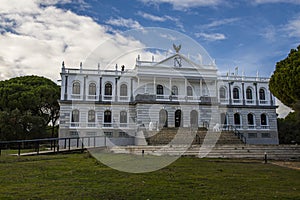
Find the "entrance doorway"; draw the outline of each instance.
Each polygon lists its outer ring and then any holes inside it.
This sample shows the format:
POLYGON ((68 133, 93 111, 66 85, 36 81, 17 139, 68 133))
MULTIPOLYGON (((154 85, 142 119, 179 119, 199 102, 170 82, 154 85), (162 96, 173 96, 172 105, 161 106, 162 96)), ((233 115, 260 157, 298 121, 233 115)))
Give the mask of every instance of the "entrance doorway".
POLYGON ((168 127, 168 112, 166 110, 162 109, 161 111, 160 109, 159 116, 159 127, 168 127))
POLYGON ((181 125, 182 115, 182 114, 181 110, 176 110, 175 113, 175 127, 181 127, 182 123, 181 125))
POLYGON ((190 123, 191 127, 198 127, 198 112, 194 110, 192 110, 190 114, 190 123))

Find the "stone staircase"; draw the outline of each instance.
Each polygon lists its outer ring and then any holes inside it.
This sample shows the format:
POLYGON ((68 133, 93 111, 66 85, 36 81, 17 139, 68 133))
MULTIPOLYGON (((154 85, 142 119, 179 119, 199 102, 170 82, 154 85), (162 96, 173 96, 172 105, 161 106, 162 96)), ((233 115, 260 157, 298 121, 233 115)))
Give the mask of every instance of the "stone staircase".
POLYGON ((250 159, 254 159, 263 160, 266 152, 267 154, 267 158, 273 160, 300 160, 300 145, 255 145, 237 144, 232 145, 217 145, 213 146, 205 145, 194 145, 190 146, 184 145, 173 145, 151 146, 135 146, 113 147, 109 151, 116 153, 128 153, 132 154, 141 155, 143 150, 145 155, 151 155, 162 156, 166 155, 177 156, 187 156, 213 158, 229 158, 250 159))
POLYGON ((173 144, 202 145, 203 143, 208 144, 214 145, 216 144, 220 145, 229 144, 243 144, 241 140, 236 136, 235 136, 233 131, 216 132, 206 131, 202 131, 198 129, 185 128, 179 127, 181 128, 164 128, 158 131, 144 131, 144 135, 149 146, 150 145, 160 145, 173 144))

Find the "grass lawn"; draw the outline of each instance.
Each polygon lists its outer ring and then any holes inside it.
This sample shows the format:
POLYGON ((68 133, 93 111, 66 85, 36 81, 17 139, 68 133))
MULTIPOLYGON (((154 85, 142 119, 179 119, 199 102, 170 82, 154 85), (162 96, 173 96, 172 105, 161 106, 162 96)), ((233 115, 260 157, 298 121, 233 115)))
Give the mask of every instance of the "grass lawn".
POLYGON ((300 199, 300 171, 286 168, 270 164, 263 164, 263 162, 220 159, 205 159, 182 157, 172 164, 160 170, 154 172, 139 174, 133 174, 117 171, 108 167, 91 157, 87 153, 79 154, 42 155, 44 156, 19 157, 5 156, 0 157, 0 199, 240 199, 300 199))

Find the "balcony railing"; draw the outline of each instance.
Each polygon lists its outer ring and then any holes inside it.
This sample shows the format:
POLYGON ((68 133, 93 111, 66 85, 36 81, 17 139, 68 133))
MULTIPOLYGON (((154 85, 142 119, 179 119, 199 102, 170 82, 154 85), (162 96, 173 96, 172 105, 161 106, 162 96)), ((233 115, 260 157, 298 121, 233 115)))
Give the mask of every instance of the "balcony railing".
POLYGON ((79 94, 72 94, 71 97, 73 99, 82 99, 82 96, 79 94))
POLYGON ((103 97, 103 101, 112 101, 113 100, 113 96, 111 95, 104 95, 103 97))
POLYGON ((248 129, 256 129, 256 126, 254 125, 248 125, 248 129))
POLYGON ((246 102, 246 104, 254 104, 256 102, 252 99, 247 99, 246 102))
POLYGON ((263 105, 266 104, 268 104, 268 101, 266 100, 259 100, 259 103, 263 105))
POLYGON ((270 128, 269 125, 261 125, 261 129, 269 129, 270 128))
POLYGON ((96 100, 97 98, 97 96, 95 95, 87 95, 87 99, 90 100, 96 100))
POLYGON ((127 96, 120 96, 119 99, 119 101, 128 101, 129 99, 129 97, 127 96))
POLYGON ((241 103, 241 99, 233 99, 233 103, 236 104, 240 104, 241 103))

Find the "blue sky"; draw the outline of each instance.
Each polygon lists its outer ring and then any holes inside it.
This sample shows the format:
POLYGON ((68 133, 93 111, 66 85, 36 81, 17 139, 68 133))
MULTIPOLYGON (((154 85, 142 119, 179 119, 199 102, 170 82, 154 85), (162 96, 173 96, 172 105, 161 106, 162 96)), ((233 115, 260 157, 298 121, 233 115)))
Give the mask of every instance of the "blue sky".
MULTIPOLYGON (((300 0, 243 0, 237 1, 219 0, 84 0, 0 0, 0 80, 22 75, 33 74, 45 76, 55 81, 59 78, 61 63, 64 59, 67 67, 78 67, 80 62, 85 60, 94 49, 109 38, 114 38, 104 46, 103 54, 99 55, 100 63, 112 54, 125 51, 131 48, 141 48, 145 45, 133 38, 122 36, 122 32, 135 28, 160 27, 177 31, 192 38, 204 47, 210 55, 215 60, 220 72, 225 74, 229 69, 233 71, 235 67, 239 66, 239 72, 244 71, 246 75, 255 76, 258 69, 260 75, 269 77, 274 71, 276 62, 284 59, 292 48, 296 48, 300 43, 300 0)), ((175 38, 173 43, 178 43, 175 38)), ((136 57, 130 57, 132 61, 136 57)))

